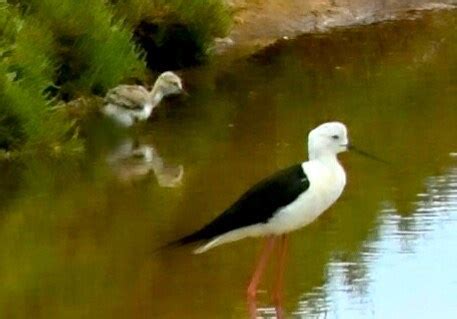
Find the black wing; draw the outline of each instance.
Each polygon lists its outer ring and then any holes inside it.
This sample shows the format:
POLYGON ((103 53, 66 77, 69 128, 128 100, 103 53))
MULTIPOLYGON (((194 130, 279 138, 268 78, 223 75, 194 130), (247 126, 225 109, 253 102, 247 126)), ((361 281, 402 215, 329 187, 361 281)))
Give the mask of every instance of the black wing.
POLYGON ((198 231, 182 238, 171 244, 186 244, 203 240, 208 240, 233 230, 252 225, 261 223, 265 223, 281 208, 286 206, 295 200, 298 196, 309 188, 310 183, 300 164, 298 164, 282 170, 258 183, 241 196, 238 200, 218 217, 198 231))

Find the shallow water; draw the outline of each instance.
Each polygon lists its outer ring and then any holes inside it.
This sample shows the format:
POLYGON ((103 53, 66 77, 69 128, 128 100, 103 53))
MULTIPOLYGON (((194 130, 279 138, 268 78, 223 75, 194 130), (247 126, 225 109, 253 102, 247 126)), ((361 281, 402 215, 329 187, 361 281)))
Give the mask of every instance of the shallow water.
MULTIPOLYGON (((184 73, 191 95, 188 99, 169 101, 152 121, 132 134, 137 137, 107 137, 99 125, 91 129, 88 158, 80 162, 66 161, 52 162, 36 159, 23 164, 2 164, 0 186, 0 271, 2 282, 0 289, 0 312, 3 318, 248 318, 245 287, 257 255, 259 240, 250 239, 220 247, 203 255, 194 256, 187 247, 158 254, 157 247, 199 227, 225 208, 254 182, 277 169, 306 159, 305 139, 308 131, 322 121, 337 119, 348 125, 353 143, 389 161, 392 165, 384 165, 350 154, 342 154, 341 159, 348 173, 348 184, 341 200, 312 226, 291 235, 283 305, 286 318, 452 318, 457 312, 455 297, 457 290, 457 232, 457 107, 457 12, 427 13, 415 19, 335 31, 329 34, 307 35, 266 50, 246 61, 237 61, 227 65, 222 61, 184 73)), ((275 270, 266 274, 257 302, 257 316, 264 318, 276 317, 270 294, 275 270)))

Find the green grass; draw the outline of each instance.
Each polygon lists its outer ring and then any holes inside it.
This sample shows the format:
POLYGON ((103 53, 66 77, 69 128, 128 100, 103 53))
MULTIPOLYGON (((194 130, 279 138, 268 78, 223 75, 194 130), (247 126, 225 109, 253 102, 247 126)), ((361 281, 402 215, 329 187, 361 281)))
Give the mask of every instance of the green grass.
MULTIPOLYGON (((156 24, 160 30, 152 41, 160 46, 171 31, 170 25, 182 25, 190 32, 184 36, 195 43, 196 51, 189 53, 204 57, 214 38, 225 35, 229 30, 231 18, 224 0, 127 0, 123 1, 93 0, 0 0, 0 148, 14 149, 35 147, 44 150, 60 150, 66 144, 73 145, 71 125, 66 117, 51 110, 60 101, 95 94, 102 95, 111 87, 134 78, 142 80, 146 75, 145 53, 133 39, 135 29, 142 20, 156 24)), ((147 60, 155 58, 149 54, 147 60)))
POLYGON ((145 66, 140 54, 132 40, 132 33, 121 20, 114 21, 111 10, 101 1, 76 1, 33 0, 20 2, 22 6, 14 6, 0 3, 0 72, 0 147, 11 149, 21 148, 46 150, 59 153, 67 145, 77 146, 71 136, 71 124, 64 115, 52 111, 51 106, 61 98, 71 98, 96 92, 102 93, 127 78, 135 76, 142 77, 145 71, 145 66), (89 15, 87 8, 92 8, 89 15))
POLYGON ((139 24, 142 20, 149 19, 160 22, 181 22, 196 32, 202 41, 211 42, 214 37, 220 37, 226 35, 231 25, 231 16, 230 11, 225 1, 221 0, 111 0, 116 11, 118 17, 125 18, 130 25, 135 26, 139 24))
POLYGON ((23 20, 15 9, 5 6, 0 6, 1 30, 2 36, 0 63, 0 145, 4 148, 14 149, 22 145, 30 146, 57 145, 68 132, 69 125, 65 120, 58 118, 56 114, 52 114, 49 109, 49 103, 44 94, 44 89, 52 84, 52 76, 55 66, 53 59, 53 40, 45 28, 35 19, 23 20))
POLYGON ((32 9, 30 15, 46 24, 56 40, 57 44, 56 51, 60 64, 56 80, 57 84, 62 86, 63 92, 73 97, 95 91, 101 93, 129 77, 140 77, 144 75, 145 67, 140 53, 132 39, 132 32, 122 20, 113 18, 113 14, 110 8, 106 6, 104 0, 64 0, 60 1, 52 0, 29 0, 32 9))
MULTIPOLYGON (((112 0, 113 6, 117 13, 117 16, 127 21, 133 28, 137 28, 143 21, 157 26, 158 28, 153 41, 159 50, 171 46, 171 51, 173 51, 174 44, 179 47, 180 43, 172 44, 166 42, 169 41, 184 41, 185 44, 189 39, 192 44, 188 45, 187 51, 191 48, 192 52, 185 52, 188 55, 195 55, 190 61, 202 62, 208 55, 208 49, 212 46, 214 38, 226 36, 231 26, 232 20, 231 13, 225 1, 221 0, 118 0, 116 1, 112 0), (186 39, 181 39, 173 33, 179 32, 173 26, 182 26, 187 30, 183 36, 186 39)), ((163 54, 173 54, 174 52, 166 52, 163 54)))

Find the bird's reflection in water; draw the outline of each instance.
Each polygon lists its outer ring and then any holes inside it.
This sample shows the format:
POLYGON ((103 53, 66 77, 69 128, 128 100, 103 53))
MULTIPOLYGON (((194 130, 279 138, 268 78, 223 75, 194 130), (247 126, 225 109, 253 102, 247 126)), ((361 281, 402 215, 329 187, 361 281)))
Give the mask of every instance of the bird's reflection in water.
POLYGON ((108 155, 107 160, 108 163, 118 178, 124 182, 132 182, 145 179, 153 173, 156 178, 159 186, 172 188, 181 185, 184 172, 183 165, 168 165, 165 161, 159 154, 152 144, 142 144, 133 139, 126 139, 120 143, 116 149, 108 155))
POLYGON ((257 303, 255 299, 256 298, 248 298, 248 304, 250 319, 272 319, 274 318, 279 319, 283 319, 285 318, 283 309, 282 304, 282 302, 278 302, 276 305, 268 307, 257 307, 257 303))

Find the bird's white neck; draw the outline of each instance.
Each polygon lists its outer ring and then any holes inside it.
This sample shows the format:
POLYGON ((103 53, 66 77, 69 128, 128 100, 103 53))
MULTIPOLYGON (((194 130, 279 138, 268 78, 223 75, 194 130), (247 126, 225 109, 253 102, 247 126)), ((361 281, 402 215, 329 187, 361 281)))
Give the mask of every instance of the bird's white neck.
POLYGON ((150 100, 153 107, 157 106, 160 103, 164 96, 162 88, 158 83, 157 84, 156 82, 154 86, 150 92, 150 100))
POLYGON ((312 166, 321 168, 320 172, 325 175, 326 174, 330 175, 331 180, 334 184, 337 196, 335 199, 340 195, 346 183, 346 175, 345 171, 343 167, 338 160, 337 155, 333 153, 331 154, 327 154, 312 158, 310 156, 310 161, 306 163, 313 163, 312 166), (325 174, 322 172, 326 172, 325 174))
POLYGON ((337 158, 335 152, 332 151, 325 148, 322 148, 316 147, 312 144, 310 144, 308 148, 309 160, 314 160, 324 158, 333 158, 335 161, 337 158))
POLYGON ((318 161, 330 168, 336 166, 340 166, 337 156, 335 153, 329 150, 325 149, 321 149, 317 148, 309 147, 309 160, 312 161, 318 161))
POLYGON ((329 155, 324 155, 314 158, 310 158, 310 160, 318 161, 329 167, 338 166, 340 166, 340 164, 336 155, 334 154, 327 154, 329 155))

